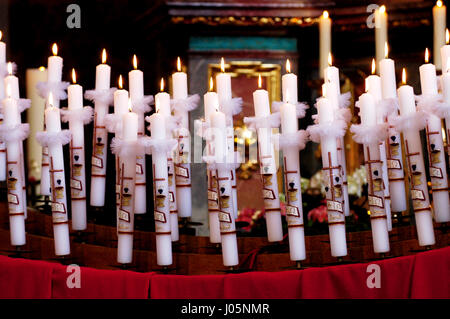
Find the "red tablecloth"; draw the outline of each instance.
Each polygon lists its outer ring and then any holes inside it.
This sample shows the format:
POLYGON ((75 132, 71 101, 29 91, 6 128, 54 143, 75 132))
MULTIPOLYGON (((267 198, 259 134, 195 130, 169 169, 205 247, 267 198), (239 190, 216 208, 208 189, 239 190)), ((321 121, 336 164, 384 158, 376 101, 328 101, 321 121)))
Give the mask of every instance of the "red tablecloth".
POLYGON ((297 271, 267 272, 255 272, 236 274, 193 276, 165 275, 117 270, 101 270, 84 267, 79 268, 79 280, 80 288, 76 288, 75 271, 60 264, 0 256, 0 298, 184 298, 194 299, 201 298, 450 298, 450 247, 408 256, 388 259, 371 263, 335 266, 331 267, 313 268, 297 271), (374 282, 379 282, 379 288, 372 287, 374 282))

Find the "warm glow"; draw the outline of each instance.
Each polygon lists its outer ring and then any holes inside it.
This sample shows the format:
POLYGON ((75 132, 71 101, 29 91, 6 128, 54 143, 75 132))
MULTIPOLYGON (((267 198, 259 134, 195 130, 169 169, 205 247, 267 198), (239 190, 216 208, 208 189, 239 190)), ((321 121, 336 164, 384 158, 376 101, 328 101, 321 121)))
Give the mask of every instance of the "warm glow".
POLYGON ((225 72, 225 64, 223 56, 221 59, 221 72, 225 72))
POLYGON ((332 66, 332 57, 331 52, 329 52, 328 57, 328 65, 331 66, 332 66))
POLYGON ((209 85, 209 89, 212 93, 213 89, 213 79, 214 78, 210 77, 209 85))
POLYGON ((402 84, 406 84, 406 70, 404 67, 402 70, 402 84))
POLYGON ((74 67, 72 70, 72 78, 73 84, 76 84, 76 73, 74 67))
POLYGON ((118 83, 119 89, 123 89, 123 79, 121 74, 119 77, 118 83))
POLYGON ((181 61, 179 56, 177 59, 177 71, 180 72, 181 72, 181 61))
POLYGON ((103 49, 102 52, 102 64, 105 64, 107 59, 106 49, 103 49))
POLYGON ((136 55, 133 55, 133 66, 136 71, 137 69, 137 59, 136 55))
POLYGON ((7 71, 9 75, 12 75, 13 73, 13 69, 12 64, 13 63, 9 62, 7 64, 7 71))
POLYGON ((262 86, 262 79, 261 74, 259 74, 258 81, 258 88, 260 88, 261 90, 262 86))
POLYGON ((388 55, 389 51, 388 53, 389 50, 387 42, 385 42, 384 51, 386 60, 388 57, 388 55))
POLYGON ((442 7, 443 4, 441 0, 439 0, 436 2, 436 6, 438 7, 442 7))
POLYGON ((322 85, 322 96, 325 97, 326 95, 326 86, 324 85, 322 85))
POLYGON ((128 108, 129 112, 132 112, 132 105, 131 98, 129 98, 128 101, 128 108))
POLYGON ((164 78, 161 78, 160 85, 160 91, 163 92, 164 90, 164 78))
POLYGON ((49 106, 53 106, 53 95, 51 91, 48 96, 48 104, 49 106))
POLYGON ((448 28, 446 28, 445 36, 446 38, 446 44, 448 45, 450 41, 450 36, 448 28))
POLYGON ((11 87, 9 83, 8 83, 6 87, 6 94, 8 98, 11 98, 11 87))
POLYGON ((426 48, 425 53, 425 63, 428 63, 429 61, 429 52, 428 48, 426 48))
POLYGON ((39 71, 45 71, 45 67, 44 66, 40 66, 42 67, 39 67, 39 71))
POLYGON ((379 10, 380 13, 385 13, 386 12, 386 8, 385 5, 382 5, 379 10))
POLYGON ((372 74, 375 74, 376 69, 376 65, 374 57, 372 60, 371 70, 372 74))
POLYGON ((0 31, 0 42, 2 38, 2 31, 0 31))
POLYGON ((56 43, 54 43, 52 47, 52 52, 54 56, 57 56, 58 52, 58 47, 56 43))
POLYGON ((286 62, 286 72, 289 73, 291 72, 291 68, 289 59, 287 59, 286 62))
POLYGON ((329 14, 328 11, 324 10, 326 11, 323 11, 323 18, 325 19, 329 18, 329 14))

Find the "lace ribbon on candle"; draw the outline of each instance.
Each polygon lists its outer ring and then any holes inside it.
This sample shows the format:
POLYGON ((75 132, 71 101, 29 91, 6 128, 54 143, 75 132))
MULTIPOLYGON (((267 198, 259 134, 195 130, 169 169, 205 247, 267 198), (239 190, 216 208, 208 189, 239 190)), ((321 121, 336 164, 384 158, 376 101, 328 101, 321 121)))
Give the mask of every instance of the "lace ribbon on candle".
POLYGON ((85 107, 79 109, 73 110, 71 110, 67 108, 62 108, 61 111, 61 118, 62 122, 68 122, 72 120, 81 120, 84 125, 88 124, 92 121, 94 112, 93 108, 89 106, 85 106, 85 107))
POLYGON ((258 116, 252 117, 244 117, 243 121, 246 125, 247 124, 249 128, 255 129, 264 128, 278 128, 280 125, 280 113, 273 113, 266 116, 256 117, 258 116))
MULTIPOLYGON (((346 107, 340 107, 340 108, 334 110, 334 118, 337 120, 341 120, 348 124, 351 120, 352 119, 352 115, 350 109, 346 107)), ((313 116, 312 114, 312 120, 313 118, 315 124, 318 124, 318 114, 314 114, 313 116)), ((323 97, 319 97, 314 105, 317 109, 317 105, 320 99, 324 98, 323 97)), ((342 95, 347 95, 348 91, 342 95)))
POLYGON ((113 87, 111 88, 99 90, 87 90, 84 95, 85 98, 91 101, 100 103, 108 105, 113 105, 113 95, 117 88, 113 87))
MULTIPOLYGON (((301 118, 305 117, 306 111, 309 107, 309 105, 305 102, 296 102, 295 105, 296 106, 296 110, 297 118, 301 118)), ((280 112, 280 108, 284 103, 285 102, 275 101, 273 102, 272 103, 272 111, 273 113, 278 112, 280 112)))
POLYGON ((351 92, 346 92, 339 95, 339 99, 338 104, 339 102, 339 108, 347 108, 350 106, 351 102, 351 92))
POLYGON ((383 123, 374 125, 355 124, 351 125, 350 130, 353 134, 353 140, 357 143, 367 145, 377 144, 382 141, 386 140, 388 137, 388 130, 389 128, 387 123, 383 123))
MULTIPOLYGON (((171 115, 170 117, 166 118, 166 130, 173 132, 179 125, 181 121, 181 119, 180 117, 175 115, 171 115)), ((149 124, 150 122, 150 116, 146 116, 145 119, 149 124)), ((152 125, 147 126, 147 127, 150 131, 150 126, 152 125)))
POLYGON ((320 142, 321 137, 336 137, 334 138, 342 137, 346 134, 347 124, 344 120, 336 120, 332 122, 320 123, 308 126, 307 130, 309 134, 311 142, 312 141, 317 143, 321 143, 320 142))
MULTIPOLYGON (((0 63, 0 77, 3 78, 9 75, 8 68, 7 69, 8 62, 3 62, 5 63, 0 63)), ((17 64, 14 62, 12 62, 12 74, 13 76, 16 72, 17 68, 17 64)))
POLYGON ((194 94, 184 99, 172 99, 170 103, 171 103, 171 106, 174 111, 182 111, 189 112, 197 108, 200 98, 198 94, 194 94))
POLYGON ((440 118, 445 118, 450 116, 450 105, 444 102, 443 103, 443 98, 441 94, 436 95, 419 95, 415 96, 417 103, 417 109, 424 112, 428 114, 432 114, 440 118))
POLYGON ((0 141, 8 143, 9 142, 15 142, 19 141, 19 142, 24 140, 28 137, 29 133, 29 126, 28 122, 23 124, 18 124, 14 126, 6 125, 4 124, 0 125, 0 141))
POLYGON ((227 115, 231 115, 233 116, 238 114, 242 111, 243 99, 239 97, 237 97, 220 103, 220 110, 227 115))
POLYGON ((71 84, 68 82, 63 81, 61 82, 38 82, 36 86, 38 93, 42 98, 47 99, 49 95, 50 91, 53 95, 54 99, 63 100, 67 98, 66 88, 71 84))
MULTIPOLYGON (((31 105, 31 101, 30 99, 26 99, 20 98, 18 101, 18 109, 21 114, 24 110, 29 109, 31 105)), ((0 112, 3 112, 3 104, 4 106, 3 100, 0 104, 0 112)))
POLYGON ((154 97, 151 95, 147 95, 145 96, 139 100, 132 102, 132 108, 133 112, 140 113, 146 113, 151 111, 153 107, 149 106, 154 104, 154 97))
POLYGON ((63 131, 55 132, 49 132, 45 131, 39 132, 36 133, 36 139, 41 146, 46 147, 53 145, 59 144, 62 145, 68 144, 71 140, 71 132, 68 130, 61 130, 63 131))
POLYGON ((200 137, 205 138, 205 135, 209 127, 210 126, 208 122, 207 122, 203 119, 195 119, 194 122, 195 134, 200 137))
POLYGON ((151 154, 154 152, 158 152, 167 153, 173 151, 176 147, 178 143, 176 139, 171 138, 161 139, 154 139, 150 137, 146 136, 141 138, 141 142, 145 149, 146 154, 151 154))
POLYGON ((304 149, 308 140, 309 140, 309 135, 308 131, 302 130, 292 133, 278 134, 272 135, 272 141, 276 149, 280 149, 284 150, 294 148, 300 150, 304 149))
POLYGON ((109 133, 121 134, 122 125, 122 121, 121 117, 114 113, 110 113, 112 114, 106 114, 104 118, 104 124, 109 133))
MULTIPOLYGON (((384 118, 392 114, 393 113, 397 114, 396 112, 399 108, 398 98, 390 98, 388 99, 384 99, 380 100, 377 104, 377 112, 379 112, 380 116, 384 118)), ((355 106, 359 104, 357 103, 359 102, 355 103, 355 106)))
POLYGON ((405 115, 397 115, 391 119, 391 123, 397 132, 403 132, 409 130, 419 131, 425 128, 426 124, 426 115, 424 112, 419 110, 419 111, 405 115))
POLYGON ((114 137, 111 142, 111 147, 112 153, 121 156, 119 157, 128 156, 132 154, 141 155, 145 154, 146 143, 145 139, 149 137, 140 137, 133 141, 125 141, 118 137, 114 137))

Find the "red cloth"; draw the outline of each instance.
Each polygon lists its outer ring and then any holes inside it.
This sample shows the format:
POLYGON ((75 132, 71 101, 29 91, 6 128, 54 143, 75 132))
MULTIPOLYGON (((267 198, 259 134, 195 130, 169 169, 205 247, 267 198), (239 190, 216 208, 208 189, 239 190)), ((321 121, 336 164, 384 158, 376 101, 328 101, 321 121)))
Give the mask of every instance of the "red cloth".
POLYGON ((130 271, 116 270, 103 270, 84 267, 79 268, 80 279, 79 282, 79 288, 73 286, 77 283, 75 278, 77 271, 66 266, 59 265, 54 270, 52 279, 53 283, 52 298, 73 298, 96 299, 148 299, 149 283, 152 273, 139 273, 130 271), (68 282, 70 283, 72 288, 69 287, 68 282))
POLYGON ((11 258, 0 255, 0 298, 6 298, 19 299, 23 298, 28 299, 44 299, 51 298, 52 282, 52 272, 54 267, 59 266, 55 263, 54 263, 16 258, 11 258))

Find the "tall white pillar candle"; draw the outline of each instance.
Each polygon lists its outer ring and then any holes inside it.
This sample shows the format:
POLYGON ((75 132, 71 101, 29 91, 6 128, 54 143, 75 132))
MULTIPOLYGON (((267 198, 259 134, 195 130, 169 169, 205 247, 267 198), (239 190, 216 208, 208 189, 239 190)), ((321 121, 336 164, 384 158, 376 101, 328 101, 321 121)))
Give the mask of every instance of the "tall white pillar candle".
POLYGON ((329 16, 328 11, 324 11, 319 21, 319 51, 320 49, 319 58, 319 74, 321 77, 323 73, 328 64, 328 57, 331 51, 331 28, 332 22, 329 16))
MULTIPOLYGON (((447 73, 443 73, 441 80, 442 80, 442 85, 443 97, 444 101, 450 109, 450 72, 445 72, 447 73)), ((450 162, 450 145, 449 141, 450 137, 450 116, 449 116, 445 118, 445 122, 447 133, 447 149, 448 159, 450 162)), ((439 220, 437 215, 434 219, 438 222, 449 222, 450 220, 450 216, 439 216, 439 220)))
POLYGON ((450 66, 448 62, 449 62, 450 54, 450 44, 449 46, 450 38, 450 34, 448 29, 446 27, 445 34, 445 45, 444 45, 440 48, 441 60, 442 70, 442 74, 443 74, 449 71, 450 66))
MULTIPOLYGON (((6 145, 4 142, 0 141, 0 181, 5 181, 6 179, 6 145)), ((6 62, 6 46, 5 42, 1 41, 2 39, 2 33, 0 30, 0 65, 5 66, 6 62)), ((5 97, 5 86, 0 82, 0 102, 1 100, 2 102, 5 97)), ((0 114, 0 124, 2 123, 3 119, 3 114, 0 114)), ((0 74, 0 81, 2 80, 4 75, 5 74, 0 74)))
POLYGON ((386 7, 382 4, 375 12, 375 35, 376 55, 376 59, 377 65, 378 67, 380 62, 384 57, 384 47, 387 42, 388 36, 388 16, 386 11, 386 7))
POLYGON ((442 69, 441 50, 440 52, 441 47, 445 45, 445 40, 446 18, 446 7, 441 0, 438 0, 432 10, 433 14, 433 37, 434 35, 433 48, 434 56, 433 61, 436 66, 437 71, 442 69))

